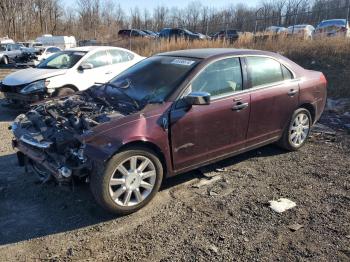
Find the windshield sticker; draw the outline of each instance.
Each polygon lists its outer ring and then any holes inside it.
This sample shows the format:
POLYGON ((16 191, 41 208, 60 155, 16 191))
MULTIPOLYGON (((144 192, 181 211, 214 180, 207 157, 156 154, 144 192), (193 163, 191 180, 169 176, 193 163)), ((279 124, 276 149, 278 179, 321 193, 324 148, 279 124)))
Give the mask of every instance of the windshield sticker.
POLYGON ((183 65, 188 66, 193 65, 191 64, 195 63, 195 61, 180 59, 176 59, 172 61, 171 64, 183 65))

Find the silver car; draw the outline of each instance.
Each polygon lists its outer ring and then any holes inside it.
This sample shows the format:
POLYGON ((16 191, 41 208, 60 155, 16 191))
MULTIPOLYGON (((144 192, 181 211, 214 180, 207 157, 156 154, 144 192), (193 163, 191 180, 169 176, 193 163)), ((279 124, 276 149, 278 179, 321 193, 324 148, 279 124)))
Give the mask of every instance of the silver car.
POLYGON ((16 58, 21 56, 22 52, 21 49, 23 46, 19 44, 13 44, 9 43, 11 44, 1 44, 0 47, 0 62, 3 64, 8 64, 16 58))

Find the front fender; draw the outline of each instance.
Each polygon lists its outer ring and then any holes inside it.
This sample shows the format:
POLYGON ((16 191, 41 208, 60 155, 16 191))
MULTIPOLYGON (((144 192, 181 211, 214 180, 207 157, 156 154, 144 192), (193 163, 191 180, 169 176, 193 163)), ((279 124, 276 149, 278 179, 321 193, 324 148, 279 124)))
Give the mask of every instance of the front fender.
POLYGON ((144 143, 148 143, 152 144, 161 150, 163 154, 168 151, 168 148, 163 149, 161 145, 152 139, 140 136, 141 137, 131 137, 123 141, 119 140, 114 140, 109 141, 107 140, 102 144, 89 143, 85 144, 85 148, 84 153, 88 158, 94 161, 103 162, 107 162, 114 155, 119 152, 121 148, 129 144, 135 144, 140 143, 140 144, 144 143))

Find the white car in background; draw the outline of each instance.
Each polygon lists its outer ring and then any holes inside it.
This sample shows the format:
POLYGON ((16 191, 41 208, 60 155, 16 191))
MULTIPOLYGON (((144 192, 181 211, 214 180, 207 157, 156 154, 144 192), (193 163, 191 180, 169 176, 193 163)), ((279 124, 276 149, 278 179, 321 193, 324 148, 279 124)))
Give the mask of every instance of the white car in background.
POLYGON ((297 25, 289 26, 287 30, 287 34, 290 35, 296 36, 305 39, 312 39, 313 33, 315 29, 312 25, 304 24, 299 24, 301 25, 297 25))
POLYGON ((34 61, 34 65, 36 66, 42 61, 48 58, 55 53, 62 51, 59 47, 51 46, 42 46, 37 52, 36 59, 34 61))
POLYGON ((271 27, 267 27, 265 31, 269 33, 281 34, 282 33, 287 32, 287 28, 279 26, 269 26, 271 27))
POLYGON ((105 83, 126 69, 145 58, 133 52, 123 48, 103 46, 91 46, 89 47, 79 47, 58 52, 50 56, 44 60, 35 68, 24 69, 13 73, 4 78, 0 86, 0 91, 2 91, 10 104, 25 105, 50 97, 68 95, 78 91, 85 90, 97 83, 105 83))

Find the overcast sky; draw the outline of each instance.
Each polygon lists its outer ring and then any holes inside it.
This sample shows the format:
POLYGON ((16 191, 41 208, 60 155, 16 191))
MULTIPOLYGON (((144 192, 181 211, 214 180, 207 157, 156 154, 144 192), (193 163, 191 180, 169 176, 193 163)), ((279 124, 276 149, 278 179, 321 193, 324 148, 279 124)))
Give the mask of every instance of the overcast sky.
MULTIPOLYGON (((115 2, 119 3, 124 10, 125 11, 129 11, 131 8, 138 7, 142 10, 142 9, 146 8, 152 11, 156 7, 161 5, 164 6, 171 7, 175 6, 181 8, 186 6, 192 1, 186 0, 176 0, 172 1, 166 0, 120 0, 115 2)), ((251 6, 255 6, 260 0, 244 0, 246 1, 238 0, 200 0, 201 4, 205 6, 216 7, 221 8, 219 7, 224 7, 230 4, 244 3, 251 6)), ((62 0, 67 6, 75 2, 74 0, 62 0)))

